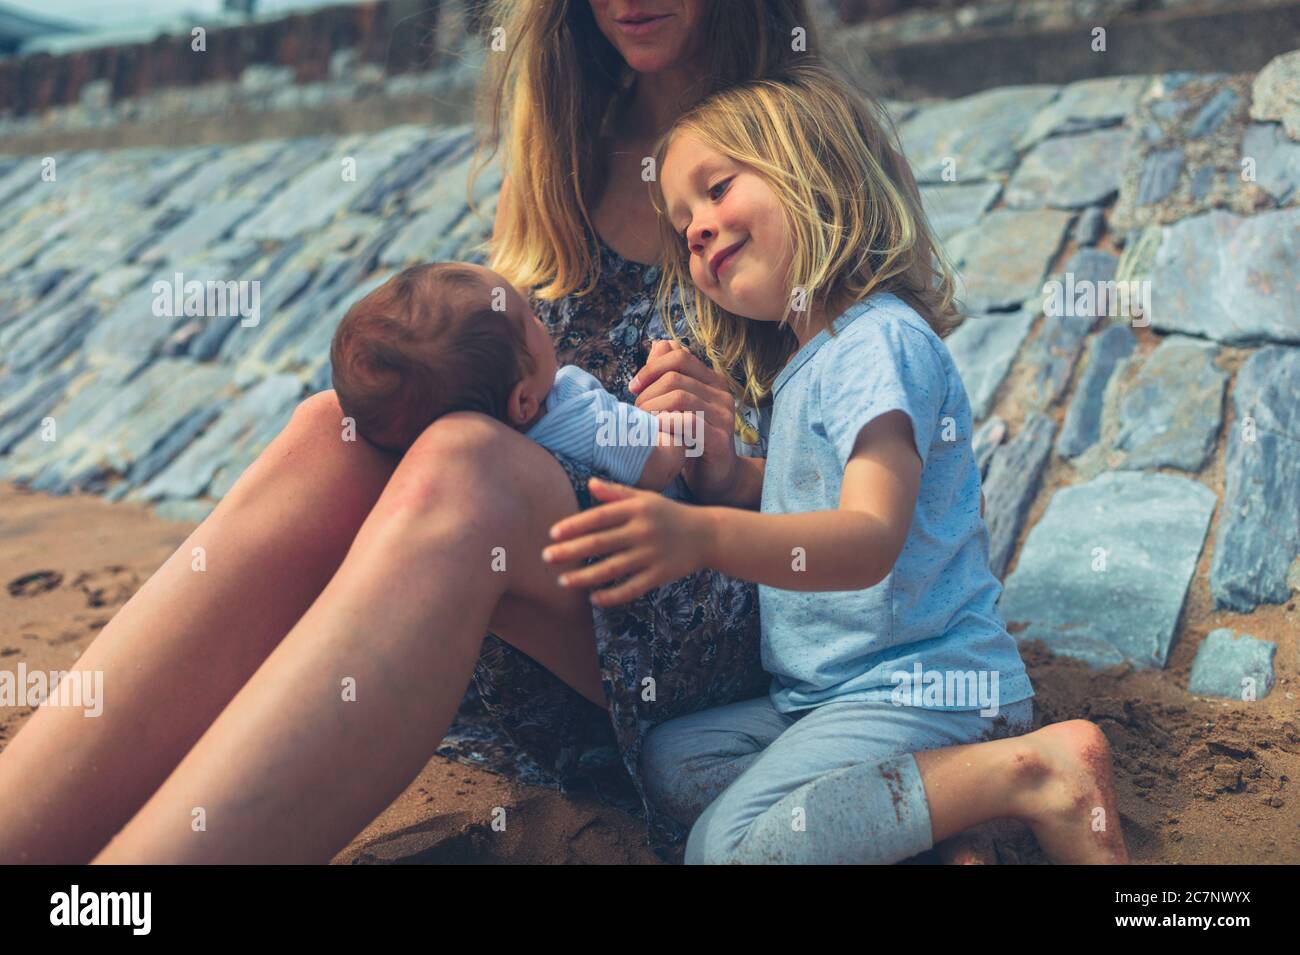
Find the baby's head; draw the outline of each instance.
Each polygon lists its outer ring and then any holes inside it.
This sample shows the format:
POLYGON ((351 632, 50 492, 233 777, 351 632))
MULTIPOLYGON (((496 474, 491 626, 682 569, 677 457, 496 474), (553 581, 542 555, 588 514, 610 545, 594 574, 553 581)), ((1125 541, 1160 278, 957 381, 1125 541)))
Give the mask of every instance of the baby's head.
POLYGON ((334 387, 345 416, 355 419, 357 429, 370 443, 387 450, 404 452, 433 421, 452 411, 476 411, 523 430, 540 415, 558 369, 553 344, 546 329, 520 294, 501 275, 470 263, 446 262, 408 267, 353 305, 337 327, 330 353, 334 387))
POLYGON ((823 66, 799 65, 778 76, 725 88, 687 109, 656 143, 654 155, 659 177, 651 183, 651 198, 659 214, 662 248, 666 250, 659 306, 665 308, 674 288, 679 287, 696 335, 718 368, 744 381, 743 396, 756 405, 797 346, 795 328, 819 327, 876 290, 894 292, 918 309, 942 335, 953 310, 953 279, 927 224, 916 185, 884 109, 823 66), (737 245, 739 249, 715 270, 715 258, 737 245))

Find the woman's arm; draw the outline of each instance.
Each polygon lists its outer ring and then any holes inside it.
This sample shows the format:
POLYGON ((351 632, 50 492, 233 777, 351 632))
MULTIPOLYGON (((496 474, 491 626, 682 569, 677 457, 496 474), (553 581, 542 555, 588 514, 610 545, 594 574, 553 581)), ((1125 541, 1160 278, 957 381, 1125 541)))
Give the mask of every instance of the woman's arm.
POLYGON ((878 417, 861 430, 844 474, 838 509, 798 514, 760 514, 727 507, 691 507, 607 482, 593 481, 592 494, 608 504, 565 519, 552 528, 551 537, 559 542, 542 552, 547 562, 604 556, 599 562, 561 576, 561 586, 592 588, 630 574, 627 582, 592 593, 592 602, 605 607, 623 602, 707 565, 734 577, 784 589, 803 591, 859 590, 876 585, 890 572, 906 540, 918 493, 921 467, 906 414, 896 411, 878 417))

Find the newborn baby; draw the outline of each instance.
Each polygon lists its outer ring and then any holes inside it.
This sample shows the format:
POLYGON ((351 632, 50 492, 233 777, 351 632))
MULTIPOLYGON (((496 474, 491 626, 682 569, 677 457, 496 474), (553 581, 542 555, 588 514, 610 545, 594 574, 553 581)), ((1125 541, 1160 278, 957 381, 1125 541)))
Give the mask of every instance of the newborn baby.
POLYGON ((624 484, 685 497, 685 485, 680 476, 686 455, 699 453, 682 440, 683 427, 661 427, 657 416, 616 400, 592 376, 571 364, 558 368, 554 346, 547 329, 512 285, 494 271, 468 263, 447 262, 409 267, 353 305, 337 327, 331 349, 333 384, 341 407, 367 441, 383 449, 404 452, 434 420, 452 411, 477 411, 500 420, 546 447, 624 484))

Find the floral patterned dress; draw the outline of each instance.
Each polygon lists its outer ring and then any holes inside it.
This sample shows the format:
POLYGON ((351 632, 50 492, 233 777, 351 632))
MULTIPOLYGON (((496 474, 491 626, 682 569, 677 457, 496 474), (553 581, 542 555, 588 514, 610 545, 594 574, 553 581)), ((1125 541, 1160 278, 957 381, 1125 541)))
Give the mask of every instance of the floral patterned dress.
MULTIPOLYGON (((639 776, 642 739, 653 726, 687 713, 761 695, 771 682, 760 663, 757 587, 707 569, 661 587, 627 604, 610 608, 593 607, 593 623, 608 709, 597 707, 523 653, 488 633, 474 676, 474 684, 441 752, 534 782, 556 784, 565 791, 584 790, 633 812, 645 812, 650 846, 666 861, 679 861, 687 831, 648 802, 639 776)), ((619 400, 633 402, 627 383, 643 365, 653 340, 669 337, 661 316, 653 307, 659 268, 625 259, 597 237, 601 266, 599 286, 586 296, 530 304, 552 333, 560 364, 575 364, 592 374, 619 400)), ((764 456, 768 417, 745 408, 745 426, 738 429, 751 443, 736 442, 740 454, 764 456)), ((575 462, 556 456, 570 477, 580 509, 594 506, 585 484, 591 472, 575 462)), ((693 350, 676 297, 669 305, 678 334, 693 350)))

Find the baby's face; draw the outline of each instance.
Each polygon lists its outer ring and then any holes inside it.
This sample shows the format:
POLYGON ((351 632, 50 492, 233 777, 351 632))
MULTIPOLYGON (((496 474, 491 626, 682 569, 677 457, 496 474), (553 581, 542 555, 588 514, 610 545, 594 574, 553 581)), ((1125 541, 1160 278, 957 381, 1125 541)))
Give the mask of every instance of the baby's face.
POLYGON ((761 321, 780 321, 785 310, 787 291, 782 284, 794 255, 786 214, 773 190, 756 171, 713 150, 688 133, 675 136, 666 154, 661 172, 661 187, 673 229, 684 234, 690 250, 690 271, 693 282, 710 299, 733 314, 761 321), (739 244, 738 248, 714 269, 714 257, 739 244))

